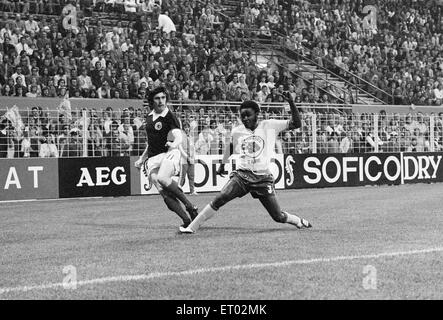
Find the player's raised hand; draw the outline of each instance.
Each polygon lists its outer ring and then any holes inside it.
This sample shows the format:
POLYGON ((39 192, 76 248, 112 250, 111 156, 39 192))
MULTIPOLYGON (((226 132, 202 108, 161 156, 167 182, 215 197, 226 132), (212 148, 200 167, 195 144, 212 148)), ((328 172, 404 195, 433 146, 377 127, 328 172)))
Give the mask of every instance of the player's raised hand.
POLYGON ((289 92, 285 92, 277 94, 282 97, 284 100, 288 102, 292 100, 292 98, 289 92))
POLYGON ((225 164, 221 163, 220 166, 216 172, 216 174, 223 178, 225 176, 224 171, 225 173, 225 164))

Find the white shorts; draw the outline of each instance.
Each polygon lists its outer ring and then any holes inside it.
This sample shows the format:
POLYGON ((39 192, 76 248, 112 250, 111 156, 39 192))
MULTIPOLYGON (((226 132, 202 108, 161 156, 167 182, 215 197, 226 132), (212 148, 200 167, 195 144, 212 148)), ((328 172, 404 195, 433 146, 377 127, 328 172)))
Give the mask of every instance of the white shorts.
POLYGON ((173 149, 165 153, 162 153, 148 159, 147 164, 145 161, 145 167, 147 174, 147 176, 150 180, 150 175, 152 171, 152 170, 160 168, 161 165, 164 159, 167 159, 172 161, 173 162, 174 170, 173 176, 175 176, 179 175, 180 171, 180 161, 181 155, 180 150, 176 149, 173 149))

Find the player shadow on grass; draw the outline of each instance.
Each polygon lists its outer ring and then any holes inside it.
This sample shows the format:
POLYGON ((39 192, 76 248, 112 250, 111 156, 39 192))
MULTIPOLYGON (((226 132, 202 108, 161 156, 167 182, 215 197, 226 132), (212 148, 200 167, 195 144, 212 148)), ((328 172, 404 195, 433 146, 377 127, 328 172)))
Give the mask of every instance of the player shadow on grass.
POLYGON ((308 231, 312 231, 311 230, 288 228, 280 227, 282 228, 262 228, 258 227, 254 228, 248 227, 235 227, 213 226, 206 226, 193 235, 184 235, 178 232, 181 237, 186 238, 202 237, 206 238, 217 237, 221 237, 229 235, 236 235, 259 234, 284 233, 296 233, 308 231))
POLYGON ((109 223, 74 223, 74 225, 79 226, 85 226, 101 228, 114 229, 146 229, 147 225, 135 224, 127 224, 109 223))
MULTIPOLYGON (((191 235, 184 235, 178 231, 167 236, 140 239, 139 235, 137 239, 127 240, 123 242, 119 240, 118 242, 120 246, 126 246, 129 248, 133 249, 138 246, 153 245, 164 243, 171 245, 171 241, 176 241, 179 243, 200 239, 217 239, 228 238, 234 236, 268 234, 274 234, 278 233, 285 234, 292 233, 296 234, 308 230, 300 230, 288 228, 289 229, 281 228, 271 228, 273 229, 266 228, 234 227, 208 227, 201 228, 198 233, 191 235)), ((159 230, 158 226, 155 227, 150 230, 159 230)), ((171 231, 171 226, 164 228, 171 231)), ((164 235, 163 231, 161 235, 164 235)))

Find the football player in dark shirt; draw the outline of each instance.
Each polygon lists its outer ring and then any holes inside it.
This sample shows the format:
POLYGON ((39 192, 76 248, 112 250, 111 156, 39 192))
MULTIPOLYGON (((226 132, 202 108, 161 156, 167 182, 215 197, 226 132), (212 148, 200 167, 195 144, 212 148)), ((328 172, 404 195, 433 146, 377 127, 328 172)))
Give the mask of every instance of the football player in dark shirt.
POLYGON ((167 108, 167 90, 163 87, 158 87, 149 94, 149 103, 153 110, 147 117, 146 122, 146 128, 148 140, 147 147, 135 164, 136 168, 144 167, 145 174, 151 183, 156 187, 163 198, 168 208, 179 216, 183 221, 183 226, 188 226, 198 213, 198 208, 187 199, 182 190, 177 183, 172 177, 178 174, 180 169, 180 160, 181 154, 178 147, 182 142, 182 138, 179 121, 173 113, 167 108), (181 202, 185 205, 186 211, 182 207, 181 202), (167 139, 172 135, 174 139, 167 139))

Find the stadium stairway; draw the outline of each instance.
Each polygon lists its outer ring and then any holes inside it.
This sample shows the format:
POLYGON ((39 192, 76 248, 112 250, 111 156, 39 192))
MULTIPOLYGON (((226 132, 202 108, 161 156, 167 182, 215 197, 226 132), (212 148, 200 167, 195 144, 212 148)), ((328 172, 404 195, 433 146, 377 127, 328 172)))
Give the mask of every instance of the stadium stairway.
POLYGON ((345 94, 349 94, 349 90, 345 87, 351 88, 352 95, 354 103, 372 105, 387 104, 388 98, 382 100, 374 95, 364 90, 362 86, 351 83, 346 79, 336 75, 331 71, 323 67, 317 65, 305 55, 302 55, 283 46, 272 40, 271 41, 258 38, 250 38, 246 40, 247 45, 253 54, 259 66, 264 65, 269 61, 284 67, 289 71, 297 75, 307 82, 312 84, 318 88, 322 89, 330 85, 329 92, 338 99, 345 94))
MULTIPOLYGON (((323 79, 327 80, 323 81, 325 85, 328 83, 332 84, 333 86, 342 90, 345 90, 346 82, 327 72, 318 68, 318 67, 306 61, 301 60, 299 63, 302 68, 309 71, 301 71, 302 76, 309 79, 317 79, 317 81, 323 79)), ((358 103, 373 105, 380 104, 380 102, 369 95, 362 90, 357 91, 357 99, 358 103)), ((290 64, 290 69, 294 70, 299 67, 295 64, 290 64)))
POLYGON ((240 1, 236 0, 221 0, 220 3, 222 7, 223 5, 224 11, 223 13, 231 18, 236 17, 236 11, 240 1))

